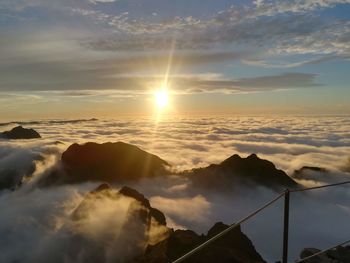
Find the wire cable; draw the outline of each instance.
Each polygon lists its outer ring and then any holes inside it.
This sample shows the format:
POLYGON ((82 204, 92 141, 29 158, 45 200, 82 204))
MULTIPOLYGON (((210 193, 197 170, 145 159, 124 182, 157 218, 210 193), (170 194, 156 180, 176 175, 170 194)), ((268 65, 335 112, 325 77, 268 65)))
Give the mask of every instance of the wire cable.
POLYGON ((261 207, 242 219, 235 223, 231 225, 227 228, 213 237, 203 243, 185 254, 179 258, 172 262, 173 263, 177 263, 182 262, 191 256, 210 244, 216 240, 229 232, 254 216, 275 202, 283 196, 285 195, 285 192, 282 192, 282 193, 261 207))
POLYGON ((299 192, 311 190, 323 188, 336 186, 348 184, 350 183, 350 181, 344 181, 346 182, 341 182, 337 183, 324 185, 320 186, 311 187, 307 188, 295 189, 291 189, 290 192, 299 192))
MULTIPOLYGON (((264 205, 247 216, 237 222, 232 224, 227 228, 213 237, 209 239, 200 245, 191 250, 179 258, 171 263, 178 263, 182 262, 191 256, 221 237, 251 218, 266 208, 271 205, 285 195, 287 191, 292 192, 299 192, 318 189, 323 188, 336 186, 348 184, 350 183, 350 181, 343 182, 331 184, 319 186, 306 188, 286 190, 264 205)), ((302 262, 308 259, 326 252, 327 251, 350 242, 350 240, 342 243, 335 246, 319 252, 303 259, 299 260, 294 263, 302 262)))
POLYGON ((348 243, 350 243, 350 239, 346 241, 334 246, 324 250, 318 252, 314 254, 309 256, 296 261, 294 262, 297 263, 303 262, 305 261, 319 255, 324 253, 328 251, 336 248, 340 246, 344 245, 348 243))

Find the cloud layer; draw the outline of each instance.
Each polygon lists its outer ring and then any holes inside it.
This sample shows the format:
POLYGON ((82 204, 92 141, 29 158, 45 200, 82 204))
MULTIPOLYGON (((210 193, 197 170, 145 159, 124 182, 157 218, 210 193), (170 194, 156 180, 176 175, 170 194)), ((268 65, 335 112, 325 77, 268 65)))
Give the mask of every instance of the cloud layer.
MULTIPOLYGON (((14 192, 0 191, 0 206, 3 212, 0 227, 1 236, 7 236, 1 240, 12 247, 1 246, 7 259, 12 258, 22 250, 31 251, 31 244, 37 244, 51 240, 48 244, 59 247, 62 232, 56 232, 52 218, 66 218, 66 206, 74 206, 84 193, 96 187, 96 184, 81 185, 43 190, 36 189, 35 184, 36 178, 43 176, 52 167, 56 165, 62 151, 74 142, 94 141, 98 142, 115 141, 123 141, 138 145, 143 149, 158 155, 172 164, 175 170, 183 170, 220 162, 235 153, 245 156, 253 152, 273 162, 290 175, 304 165, 324 167, 328 172, 309 171, 295 177, 303 185, 310 186, 342 181, 350 179, 349 166, 350 138, 348 134, 350 123, 347 117, 207 117, 164 119, 158 124, 149 119, 134 119, 98 120, 94 119, 30 121, 20 124, 32 127, 41 133, 43 139, 31 141, 0 141, 0 169, 5 170, 10 168, 22 171, 33 159, 36 169, 33 179, 25 179, 21 188, 14 192), (27 236, 35 237, 35 241, 27 242, 27 236), (37 153, 44 159, 35 160, 37 153), (23 241, 15 243, 18 238, 23 241)), ((275 196, 277 193, 261 187, 255 189, 241 188, 232 193, 204 192, 189 183, 186 178, 171 177, 149 180, 129 184, 149 197, 153 207, 159 208, 166 214, 169 225, 176 228, 189 228, 204 233, 217 221, 231 223, 245 216, 275 196)), ((302 248, 310 246, 327 247, 347 238, 344 229, 349 218, 349 192, 346 187, 324 190, 303 194, 292 195, 291 226, 291 256, 295 259, 302 248), (323 227, 333 221, 334 226, 330 229, 323 227)), ((243 231, 247 233, 259 251, 267 260, 276 261, 280 256, 282 212, 282 201, 243 226, 243 231), (272 242, 264 242, 267 238, 272 242)), ((16 123, 1 123, 1 130, 12 128, 16 123)), ((108 214, 113 210, 101 211, 108 214)), ((29 255, 20 253, 24 258, 29 255)))

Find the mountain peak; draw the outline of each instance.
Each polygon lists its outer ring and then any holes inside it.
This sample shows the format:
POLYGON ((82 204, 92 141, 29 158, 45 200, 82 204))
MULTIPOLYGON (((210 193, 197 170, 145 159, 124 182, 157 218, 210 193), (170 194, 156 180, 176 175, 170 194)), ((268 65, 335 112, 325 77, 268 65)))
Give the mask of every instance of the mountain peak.
POLYGON ((76 183, 91 181, 97 181, 111 183, 117 183, 162 175, 168 173, 167 168, 169 165, 166 161, 133 145, 121 142, 109 142, 100 144, 92 142, 88 142, 84 144, 79 144, 75 143, 69 146, 65 152, 63 152, 61 159, 63 172, 60 170, 53 171, 45 180, 44 185, 51 184, 76 183))
POLYGON ((118 192, 121 194, 125 196, 133 198, 138 201, 144 206, 148 208, 150 208, 150 204, 149 200, 145 198, 143 194, 142 194, 136 190, 132 188, 125 186, 118 192))
POLYGON ((29 129, 25 128, 20 125, 16 127, 15 127, 9 131, 6 131, 0 134, 0 137, 2 137, 6 139, 30 139, 41 138, 40 134, 36 131, 33 129, 29 129))
POLYGON ((250 159, 261 159, 254 153, 253 153, 246 158, 250 159))
MULTIPOLYGON (((209 230, 207 234, 208 237, 210 238, 216 235, 225 230, 228 226, 226 225, 222 222, 218 222, 213 225, 215 226, 212 226, 209 230)), ((239 231, 241 230, 240 226, 238 226, 235 228, 239 231)))
MULTIPOLYGON (((253 245, 247 236, 241 232, 240 228, 236 228, 231 231, 186 260, 186 262, 192 263, 196 262, 201 263, 213 262, 228 263, 232 262, 243 263, 266 263, 255 249, 253 245)), ((143 263, 149 263, 154 262, 161 263, 172 262, 187 252, 205 242, 213 236, 219 233, 229 227, 221 222, 217 222, 208 232, 208 235, 199 235, 193 231, 189 230, 177 230, 172 232, 167 239, 164 240, 153 246, 148 247, 145 254, 132 262, 143 263)))
POLYGON ((213 164, 207 167, 192 170, 189 175, 196 185, 203 186, 207 188, 223 188, 230 189, 240 182, 243 182, 247 184, 253 184, 251 183, 262 185, 271 188, 277 188, 296 187, 297 183, 283 171, 276 168, 274 164, 268 160, 260 159, 256 154, 252 154, 245 158, 243 158, 236 154, 235 154, 218 164, 213 164))

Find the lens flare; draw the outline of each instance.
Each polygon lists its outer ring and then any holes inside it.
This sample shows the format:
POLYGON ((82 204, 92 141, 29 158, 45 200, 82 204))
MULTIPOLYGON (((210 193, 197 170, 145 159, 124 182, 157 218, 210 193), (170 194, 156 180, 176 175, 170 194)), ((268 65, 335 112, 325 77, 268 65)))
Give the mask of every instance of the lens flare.
POLYGON ((166 88, 162 88, 164 89, 157 90, 154 95, 155 97, 155 102, 159 110, 160 109, 164 109, 168 104, 169 98, 168 92, 166 88))

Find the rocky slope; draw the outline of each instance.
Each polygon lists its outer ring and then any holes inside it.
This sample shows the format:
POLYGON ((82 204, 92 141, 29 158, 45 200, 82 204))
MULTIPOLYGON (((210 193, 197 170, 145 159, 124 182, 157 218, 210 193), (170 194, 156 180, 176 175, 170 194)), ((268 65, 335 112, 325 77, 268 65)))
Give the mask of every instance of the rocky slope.
MULTIPOLYGON (((238 227, 214 242, 207 247, 187 259, 186 262, 191 263, 207 263, 211 262, 230 263, 261 263, 265 262, 258 252, 257 253, 252 243, 245 234, 242 233, 240 228, 238 227)), ((164 263, 171 262, 182 256, 187 252, 206 241, 227 228, 228 226, 218 221, 208 232, 207 235, 199 235, 190 230, 180 230, 172 231, 169 237, 153 246, 148 246, 148 247, 144 255, 131 262, 136 263, 164 263)))

